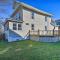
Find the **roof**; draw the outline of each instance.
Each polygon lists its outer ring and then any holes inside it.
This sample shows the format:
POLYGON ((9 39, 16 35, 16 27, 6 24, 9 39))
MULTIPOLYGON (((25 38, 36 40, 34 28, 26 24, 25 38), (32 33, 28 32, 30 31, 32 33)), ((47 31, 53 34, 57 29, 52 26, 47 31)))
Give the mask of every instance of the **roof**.
POLYGON ((5 24, 4 22, 4 26, 7 22, 14 22, 19 23, 23 23, 23 21, 19 21, 11 19, 6 19, 5 24))
POLYGON ((55 20, 56 26, 60 26, 60 18, 59 20, 55 20))
POLYGON ((18 6, 13 13, 14 15, 14 12, 18 9, 20 9, 18 7, 21 6, 28 9, 32 10, 41 14, 47 15, 48 16, 52 16, 52 14, 48 13, 38 9, 31 6, 22 2, 16 1, 16 4, 17 2, 19 6, 18 6))

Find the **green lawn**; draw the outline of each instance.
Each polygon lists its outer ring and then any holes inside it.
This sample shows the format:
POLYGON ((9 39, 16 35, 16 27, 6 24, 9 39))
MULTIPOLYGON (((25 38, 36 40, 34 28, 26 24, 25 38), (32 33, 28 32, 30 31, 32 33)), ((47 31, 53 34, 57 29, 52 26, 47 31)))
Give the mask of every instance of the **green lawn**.
POLYGON ((60 43, 46 43, 36 42, 29 40, 25 40, 27 41, 21 41, 9 43, 7 42, 0 42, 0 60, 60 60, 60 43))

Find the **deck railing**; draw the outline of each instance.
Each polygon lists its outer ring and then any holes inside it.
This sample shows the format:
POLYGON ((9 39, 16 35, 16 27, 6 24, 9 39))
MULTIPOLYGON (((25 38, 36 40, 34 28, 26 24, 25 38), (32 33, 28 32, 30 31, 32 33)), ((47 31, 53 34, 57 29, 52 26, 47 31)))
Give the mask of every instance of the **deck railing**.
POLYGON ((46 30, 40 30, 36 31, 29 31, 29 35, 34 35, 45 36, 60 36, 60 30, 50 30, 44 31, 46 30))

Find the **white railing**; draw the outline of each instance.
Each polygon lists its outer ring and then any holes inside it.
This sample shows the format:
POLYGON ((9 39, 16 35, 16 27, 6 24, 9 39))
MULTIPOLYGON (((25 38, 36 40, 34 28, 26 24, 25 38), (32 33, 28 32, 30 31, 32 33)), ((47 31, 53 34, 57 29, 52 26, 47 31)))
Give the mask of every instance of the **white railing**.
POLYGON ((45 36, 60 36, 60 30, 46 30, 48 31, 43 30, 40 30, 36 31, 30 31, 30 35, 34 35, 45 36))

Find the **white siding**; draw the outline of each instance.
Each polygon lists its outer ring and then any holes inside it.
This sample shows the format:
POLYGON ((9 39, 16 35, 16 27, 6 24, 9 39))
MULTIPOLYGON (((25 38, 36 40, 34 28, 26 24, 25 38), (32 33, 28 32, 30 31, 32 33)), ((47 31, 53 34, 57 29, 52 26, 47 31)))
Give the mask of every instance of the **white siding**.
MULTIPOLYGON (((28 32, 29 31, 25 31, 24 28, 24 24, 21 23, 22 25, 22 30, 18 30, 17 28, 17 30, 13 30, 13 22, 9 22, 9 29, 10 29, 16 33, 22 36, 23 38, 28 32)), ((15 23, 18 25, 19 23, 15 23)), ((18 26, 17 27, 18 29, 18 26)))
POLYGON ((35 30, 41 29, 39 30, 44 30, 44 21, 45 17, 41 15, 34 13, 34 18, 33 20, 31 16, 32 12, 27 10, 23 10, 23 20, 25 24, 24 26, 26 26, 26 23, 30 23, 29 24, 28 26, 30 27, 26 29, 32 30, 31 29, 31 24, 34 24, 35 25, 34 29, 35 27, 35 30), (42 26, 43 26, 43 27, 42 28, 42 26))
POLYGON ((52 26, 51 23, 51 17, 49 17, 47 18, 48 22, 47 20, 47 26, 48 30, 53 30, 54 28, 53 24, 52 26))
POLYGON ((29 29, 30 31, 31 29, 31 24, 35 24, 35 30, 39 30, 37 29, 41 30, 45 30, 45 27, 46 25, 48 30, 52 30, 53 28, 54 27, 50 24, 51 22, 51 17, 47 17, 47 22, 45 22, 45 16, 35 13, 34 16, 36 18, 32 19, 31 17, 32 11, 24 10, 23 8, 23 20, 25 24, 27 24, 25 23, 29 23, 28 27, 29 26, 29 27, 28 29, 26 26, 26 25, 24 25, 25 28, 23 29, 26 30, 26 27, 27 29, 28 30, 29 29))
POLYGON ((55 27, 55 30, 59 30, 58 27, 55 27))

